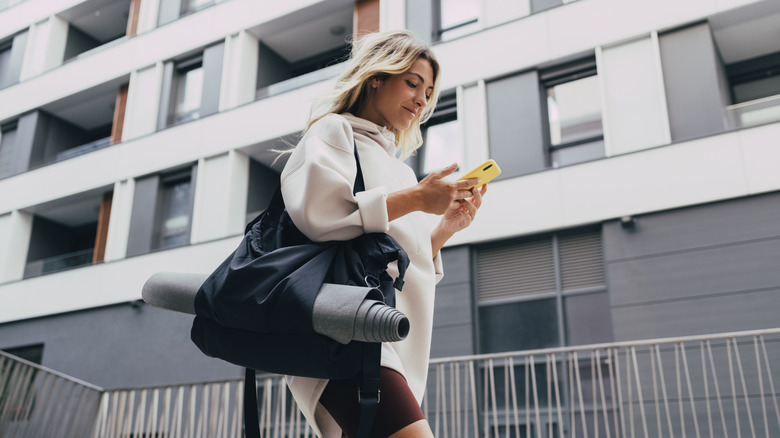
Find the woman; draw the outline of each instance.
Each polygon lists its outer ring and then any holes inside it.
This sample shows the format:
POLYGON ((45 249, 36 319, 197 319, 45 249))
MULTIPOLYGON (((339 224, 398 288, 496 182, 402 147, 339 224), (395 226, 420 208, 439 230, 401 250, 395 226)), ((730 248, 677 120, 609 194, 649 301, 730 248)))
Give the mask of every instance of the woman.
MULTIPOLYGON (((438 96, 439 66, 431 50, 405 31, 364 35, 353 47, 353 55, 345 71, 337 81, 334 93, 313 109, 309 124, 300 142, 292 152, 281 176, 282 193, 290 216, 299 229, 314 241, 349 240, 363 233, 384 232, 395 238, 408 254, 411 262, 405 276, 403 291, 396 294, 396 307, 409 318, 411 328, 408 337, 400 342, 382 344, 381 398, 372 430, 372 437, 433 437, 420 409, 427 376, 432 326, 434 289, 443 272, 439 250, 454 233, 470 225, 487 189, 460 190, 478 183, 476 179, 449 183, 441 179, 457 170, 456 163, 430 175, 418 183, 414 172, 402 161, 421 145, 420 123, 431 117, 438 96), (357 147, 366 190, 353 195, 352 190, 357 170, 353 143, 357 147), (441 221, 431 233, 422 213, 442 215, 441 221)), ((354 438, 358 418, 357 380, 333 381, 288 376, 288 382, 295 399, 317 434, 326 438, 341 436, 342 429, 348 437, 354 438)), ((395 278, 398 274, 394 263, 387 270, 395 278)))

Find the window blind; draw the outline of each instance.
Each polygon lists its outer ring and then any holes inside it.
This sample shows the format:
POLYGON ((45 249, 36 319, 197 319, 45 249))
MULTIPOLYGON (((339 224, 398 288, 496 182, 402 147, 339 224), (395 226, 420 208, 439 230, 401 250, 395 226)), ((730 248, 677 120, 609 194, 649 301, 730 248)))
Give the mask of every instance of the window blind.
POLYGON ((605 286, 605 278, 601 234, 599 230, 594 230, 588 232, 572 234, 561 234, 558 240, 562 287, 563 291, 592 287, 605 286))
POLYGON ((481 249, 477 251, 477 259, 479 302, 484 303, 524 295, 555 291, 555 276, 553 259, 552 242, 550 238, 506 246, 481 249))

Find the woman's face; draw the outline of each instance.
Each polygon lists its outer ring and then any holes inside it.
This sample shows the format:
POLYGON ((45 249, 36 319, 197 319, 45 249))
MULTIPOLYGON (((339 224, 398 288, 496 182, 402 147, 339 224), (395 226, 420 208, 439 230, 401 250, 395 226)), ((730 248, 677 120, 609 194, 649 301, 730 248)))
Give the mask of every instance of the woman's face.
POLYGON ((383 126, 401 131, 408 129, 414 119, 418 117, 426 105, 433 91, 433 70, 430 64, 426 59, 418 58, 406 72, 396 75, 392 75, 384 79, 371 79, 370 84, 372 91, 364 108, 358 116, 383 126))

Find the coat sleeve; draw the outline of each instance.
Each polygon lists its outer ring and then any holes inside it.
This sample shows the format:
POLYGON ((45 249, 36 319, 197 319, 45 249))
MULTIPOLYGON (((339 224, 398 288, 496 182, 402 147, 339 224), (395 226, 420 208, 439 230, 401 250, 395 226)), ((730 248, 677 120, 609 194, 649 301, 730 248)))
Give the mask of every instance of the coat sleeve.
MULTIPOLYGON (((386 202, 387 191, 385 187, 374 188, 352 195, 357 168, 354 154, 351 125, 340 116, 328 116, 312 126, 292 154, 281 175, 282 194, 290 217, 300 230, 312 241, 348 240, 365 233, 389 231, 389 226, 386 202)), ((370 171, 363 162, 362 168, 364 173, 370 171)))

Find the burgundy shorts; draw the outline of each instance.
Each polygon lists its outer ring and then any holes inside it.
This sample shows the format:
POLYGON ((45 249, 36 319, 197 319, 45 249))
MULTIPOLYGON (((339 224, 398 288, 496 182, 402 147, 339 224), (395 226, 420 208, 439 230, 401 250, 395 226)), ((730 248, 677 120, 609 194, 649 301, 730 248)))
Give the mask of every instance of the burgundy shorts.
MULTIPOLYGON (((425 418, 404 377, 399 373, 383 366, 380 370, 380 399, 370 436, 372 438, 385 438, 409 425, 425 418)), ((355 378, 344 380, 330 380, 319 401, 335 420, 348 438, 355 438, 360 409, 358 399, 358 389, 361 380, 359 376, 355 378)))

